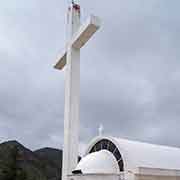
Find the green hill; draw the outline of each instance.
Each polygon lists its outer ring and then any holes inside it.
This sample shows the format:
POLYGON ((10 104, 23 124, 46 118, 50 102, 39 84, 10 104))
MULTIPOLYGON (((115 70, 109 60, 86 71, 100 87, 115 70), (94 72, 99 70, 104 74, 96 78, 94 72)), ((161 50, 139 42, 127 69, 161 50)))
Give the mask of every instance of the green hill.
POLYGON ((16 141, 10 141, 0 144, 0 180, 60 180, 61 175, 62 159, 62 151, 60 150, 50 148, 46 148, 38 150, 34 152, 28 149, 16 141))

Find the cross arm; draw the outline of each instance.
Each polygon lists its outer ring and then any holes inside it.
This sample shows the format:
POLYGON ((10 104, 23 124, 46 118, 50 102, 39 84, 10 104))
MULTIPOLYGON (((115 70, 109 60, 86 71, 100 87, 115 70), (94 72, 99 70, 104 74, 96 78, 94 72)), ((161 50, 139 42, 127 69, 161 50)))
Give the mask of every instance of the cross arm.
POLYGON ((54 67, 56 69, 62 70, 66 64, 67 51, 65 49, 62 54, 60 56, 59 55, 57 59, 58 61, 54 67))
POLYGON ((71 43, 74 48, 80 49, 93 35, 100 27, 100 21, 98 17, 91 15, 87 20, 80 28, 78 32, 76 33, 75 34, 72 39, 71 43))
MULTIPOLYGON (((75 48, 80 49, 93 35, 100 27, 100 21, 98 17, 91 15, 84 24, 80 27, 78 31, 73 35, 72 40, 71 39, 69 44, 68 42, 68 46, 73 46, 75 48)), ((67 49, 60 55, 62 56, 58 57, 58 61, 56 65, 54 66, 57 70, 58 69, 62 70, 66 64, 67 49)))

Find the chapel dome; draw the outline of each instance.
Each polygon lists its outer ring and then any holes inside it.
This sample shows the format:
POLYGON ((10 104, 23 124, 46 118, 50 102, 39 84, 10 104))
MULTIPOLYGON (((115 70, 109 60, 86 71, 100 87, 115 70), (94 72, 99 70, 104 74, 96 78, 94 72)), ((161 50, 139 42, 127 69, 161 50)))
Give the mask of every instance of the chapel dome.
POLYGON ((80 171, 84 174, 97 174, 95 173, 101 174, 99 173, 108 174, 118 174, 119 172, 119 168, 118 163, 116 159, 112 153, 106 150, 100 150, 100 151, 89 154, 81 159, 81 160, 78 164, 75 170, 76 171, 80 171))

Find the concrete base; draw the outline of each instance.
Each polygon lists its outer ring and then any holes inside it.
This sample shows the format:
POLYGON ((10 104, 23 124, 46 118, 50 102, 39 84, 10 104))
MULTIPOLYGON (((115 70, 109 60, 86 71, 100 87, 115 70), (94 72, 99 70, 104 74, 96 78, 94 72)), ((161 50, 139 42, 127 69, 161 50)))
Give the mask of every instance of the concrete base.
POLYGON ((174 176, 157 176, 143 175, 137 175, 136 177, 135 175, 135 180, 180 180, 180 177, 174 176))
POLYGON ((180 180, 180 176, 167 176, 151 175, 132 175, 131 177, 129 173, 129 177, 127 172, 127 175, 126 175, 122 173, 123 174, 86 174, 74 175, 70 175, 68 176, 68 180, 180 180))
POLYGON ((124 180, 124 174, 116 175, 118 174, 83 174, 79 175, 72 175, 68 176, 68 180, 124 180))

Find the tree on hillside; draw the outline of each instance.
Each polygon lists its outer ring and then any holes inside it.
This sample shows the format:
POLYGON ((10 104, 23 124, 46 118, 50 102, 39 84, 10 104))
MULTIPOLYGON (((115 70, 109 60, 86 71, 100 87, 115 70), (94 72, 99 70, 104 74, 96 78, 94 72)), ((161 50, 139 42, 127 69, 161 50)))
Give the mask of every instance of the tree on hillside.
POLYGON ((23 169, 18 167, 17 161, 18 155, 18 147, 16 146, 12 148, 11 154, 9 159, 6 163, 2 171, 3 176, 3 180, 26 180, 27 178, 26 173, 23 169))

